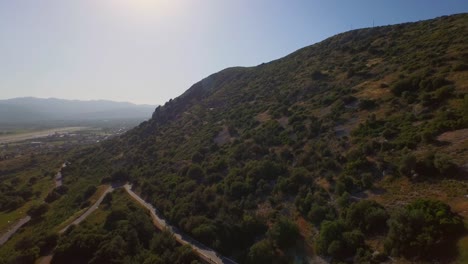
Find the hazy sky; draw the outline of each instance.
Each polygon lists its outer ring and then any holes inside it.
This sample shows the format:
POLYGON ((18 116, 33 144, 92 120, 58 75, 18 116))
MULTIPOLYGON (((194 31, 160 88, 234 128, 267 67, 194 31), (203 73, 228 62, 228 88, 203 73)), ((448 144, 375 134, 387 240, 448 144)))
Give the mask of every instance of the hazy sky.
POLYGON ((468 12, 468 0, 406 0, 396 1, 358 0, 350 1, 310 0, 306 1, 280 0, 75 0, 0 0, 0 99, 23 96, 52 97, 71 99, 106 99, 139 103, 160 104, 181 94, 193 84, 210 74, 231 66, 252 66, 284 56, 300 48, 347 30, 371 26, 374 20, 376 26, 426 19, 449 14, 468 12))

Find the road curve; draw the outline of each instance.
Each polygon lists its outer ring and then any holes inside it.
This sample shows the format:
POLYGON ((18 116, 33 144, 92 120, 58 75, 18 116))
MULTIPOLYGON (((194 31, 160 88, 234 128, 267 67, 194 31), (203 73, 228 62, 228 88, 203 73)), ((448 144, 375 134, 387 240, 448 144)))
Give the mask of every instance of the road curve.
POLYGON ((184 234, 176 228, 170 225, 162 218, 156 213, 156 210, 153 205, 145 201, 138 195, 132 191, 132 185, 128 184, 125 184, 124 187, 128 194, 135 200, 143 206, 150 211, 150 214, 153 220, 154 225, 161 230, 169 230, 174 236, 176 240, 183 245, 187 244, 191 246, 199 257, 208 263, 221 264, 227 263, 228 264, 237 264, 236 262, 228 258, 222 256, 212 249, 208 247, 188 236, 184 234))
POLYGON ((30 216, 26 216, 18 221, 18 223, 8 231, 0 237, 0 246, 7 242, 11 236, 17 232, 19 228, 20 228, 31 220, 31 218, 30 216))
POLYGON ((76 219, 70 224, 66 226, 66 227, 59 231, 60 234, 64 233, 70 226, 79 224, 83 221, 92 213, 96 210, 97 210, 99 206, 102 202, 105 196, 109 193, 113 191, 115 189, 111 186, 109 186, 103 193, 99 199, 79 217, 76 219))

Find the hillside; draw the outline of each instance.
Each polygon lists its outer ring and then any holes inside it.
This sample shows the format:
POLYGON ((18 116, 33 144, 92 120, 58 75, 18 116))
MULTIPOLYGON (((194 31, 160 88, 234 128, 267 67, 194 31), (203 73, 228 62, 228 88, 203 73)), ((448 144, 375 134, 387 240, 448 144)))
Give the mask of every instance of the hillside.
POLYGON ((438 261, 444 263, 466 261, 468 210, 468 150, 468 14, 460 14, 421 22, 354 30, 340 34, 271 62, 254 67, 229 68, 214 74, 195 84, 182 95, 157 108, 150 119, 127 133, 89 149, 77 151, 63 173, 70 190, 65 197, 54 202, 53 207, 61 208, 83 194, 73 186, 128 180, 169 222, 198 240, 241 263, 286 263, 325 260, 331 262, 379 263, 392 260, 397 263, 438 261))
POLYGON ((42 122, 63 121, 68 121, 72 120, 81 121, 109 120, 122 119, 137 119, 144 120, 149 118, 155 106, 145 105, 140 105, 124 102, 117 102, 102 100, 89 101, 69 100, 50 98, 46 99, 30 97, 16 98, 4 100, 0 100, 0 124, 26 124, 30 123, 35 124, 42 122))

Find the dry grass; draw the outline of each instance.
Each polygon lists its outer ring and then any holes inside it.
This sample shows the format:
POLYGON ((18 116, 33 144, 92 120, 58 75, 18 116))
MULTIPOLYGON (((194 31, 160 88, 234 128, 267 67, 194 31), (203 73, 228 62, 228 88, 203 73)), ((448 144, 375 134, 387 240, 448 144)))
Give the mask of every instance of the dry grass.
POLYGON ((465 196, 468 192, 468 183, 460 180, 445 179, 422 182, 412 182, 406 177, 402 177, 394 179, 389 176, 375 186, 384 191, 379 193, 368 191, 367 194, 369 198, 377 201, 386 207, 391 208, 398 207, 402 205, 407 204, 419 198, 427 198, 440 200, 450 205, 455 212, 468 219, 468 200, 465 196))
POLYGON ((453 72, 449 74, 447 79, 452 82, 453 82, 454 86, 457 87, 457 91, 463 92, 466 93, 468 92, 468 81, 467 83, 468 77, 468 71, 463 71, 459 72, 453 72))
POLYGON ((327 191, 328 193, 330 190, 331 186, 329 182, 329 181, 324 178, 319 178, 315 180, 315 184, 316 184, 327 191))
POLYGON ((367 67, 371 67, 381 63, 383 60, 383 58, 375 58, 368 60, 366 64, 367 67))
POLYGON ((448 145, 437 149, 437 152, 446 153, 444 154, 450 155, 453 159, 458 165, 463 167, 467 172, 468 168, 468 129, 462 129, 460 130, 452 131, 441 134, 438 138, 438 140, 444 142, 448 143, 448 145))
MULTIPOLYGON (((449 205, 453 211, 463 217, 465 222, 465 226, 468 226, 468 196, 468 183, 462 180, 444 179, 435 180, 431 182, 411 182, 407 177, 394 178, 388 176, 377 184, 375 190, 366 192, 368 198, 376 201, 386 207, 390 212, 395 209, 405 205, 419 198, 426 198, 440 200, 449 205)), ((459 255, 455 263, 468 263, 468 234, 459 240, 457 244, 459 255)), ((374 238, 366 241, 368 245, 375 250, 382 252, 383 248, 383 238, 374 238)), ((402 259, 395 259, 394 263, 412 263, 402 259)))
POLYGON ((303 243, 304 250, 307 256, 314 256, 315 254, 314 243, 313 239, 315 232, 309 221, 308 221, 301 216, 296 219, 296 223, 299 229, 300 234, 304 240, 304 245, 303 243))
POLYGON ((464 264, 468 263, 468 235, 467 235, 463 237, 458 241, 457 246, 459 254, 459 256, 456 262, 456 263, 460 264, 464 264))
POLYGON ((256 120, 261 123, 267 122, 267 121, 271 120, 271 116, 269 115, 267 111, 266 112, 260 113, 259 114, 255 116, 255 120, 256 120))
POLYGON ((109 185, 101 185, 99 186, 98 186, 96 191, 88 200, 90 203, 91 204, 97 203, 96 202, 109 187, 109 185))

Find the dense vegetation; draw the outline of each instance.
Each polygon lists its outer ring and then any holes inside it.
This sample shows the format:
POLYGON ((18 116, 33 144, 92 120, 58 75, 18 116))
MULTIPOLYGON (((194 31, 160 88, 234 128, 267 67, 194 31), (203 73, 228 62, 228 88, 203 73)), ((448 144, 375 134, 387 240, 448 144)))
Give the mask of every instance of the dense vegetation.
POLYGON ((11 161, 4 161, 0 170, 0 212, 3 211, 10 212, 22 207, 29 201, 35 200, 42 195, 42 189, 40 185, 54 176, 53 171, 44 164, 40 164, 45 161, 32 155, 28 157, 22 157, 17 160, 11 161))
POLYGON ((179 246, 176 241, 168 231, 158 232, 153 225, 150 218, 144 210, 138 207, 132 202, 124 199, 129 197, 121 190, 116 194, 107 194, 104 206, 104 221, 94 225, 86 222, 82 225, 70 229, 61 238, 58 243, 52 263, 149 263, 153 264, 164 263, 176 263, 180 264, 189 263, 198 263, 197 257, 189 246, 179 246))
MULTIPOLYGON (((466 60, 467 15, 459 15, 422 22, 350 31, 298 51, 282 59, 250 68, 231 68, 212 75, 191 87, 186 93, 156 109, 151 120, 116 140, 107 142, 79 166, 88 168, 99 162, 101 167, 107 166, 109 175, 130 180, 170 221, 192 236, 241 262, 246 262, 257 256, 265 262, 283 260, 274 256, 284 255, 285 261, 292 260, 290 247, 295 247, 296 236, 279 244, 272 235, 275 226, 286 217, 294 227, 296 217, 305 217, 316 227, 320 234, 316 240, 316 250, 319 254, 344 258, 371 254, 373 250, 364 244, 374 233, 389 234, 386 254, 405 255, 399 248, 403 242, 392 237, 395 227, 391 225, 389 231, 384 224, 389 217, 392 224, 401 216, 374 203, 353 205, 352 196, 372 188, 383 177, 409 177, 413 182, 440 178, 463 179, 464 172, 459 169, 464 157, 445 151, 444 146, 437 138, 441 133, 467 128, 466 67, 462 66, 466 60), (327 231, 339 233, 339 238, 324 238, 327 231)), ((421 230, 413 230, 415 238, 420 235, 421 230)), ((431 248, 425 245, 417 255, 431 248)), ((438 211, 427 211, 432 218, 438 211)))
MULTIPOLYGON (((417 200, 411 197, 390 203, 380 198, 381 183, 407 179, 412 185, 420 182, 435 183, 449 179, 464 193, 468 190, 465 170, 461 167, 468 158, 466 141, 443 142, 442 138, 465 131, 468 127, 467 62, 468 16, 463 14, 420 22, 350 31, 297 51, 281 59, 251 68, 231 68, 212 75, 194 85, 181 96, 156 109, 153 118, 126 134, 76 154, 71 165, 64 170, 68 193, 51 202, 53 207, 64 208, 65 204, 80 207, 85 200, 86 189, 100 181, 104 183, 127 180, 173 224, 193 237, 241 263, 289 263, 313 252, 336 262, 380 263, 390 257, 452 261, 456 252, 432 250, 443 245, 451 246, 464 231, 462 218, 438 198, 417 200), (385 245, 380 248, 372 241, 379 241, 385 245)), ((112 225, 101 227, 80 226, 59 240, 56 252, 68 256, 77 254, 75 240, 96 235, 99 242, 85 256, 90 261, 117 248, 132 261, 143 261, 140 257, 152 249, 159 255, 161 248, 139 236, 138 249, 129 248, 124 239, 138 232, 132 221, 134 212, 130 212, 112 225)), ((160 240, 166 240, 163 233, 155 236, 160 240)))

